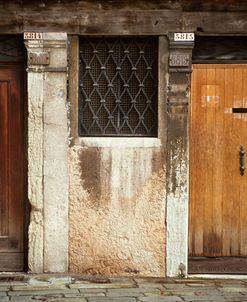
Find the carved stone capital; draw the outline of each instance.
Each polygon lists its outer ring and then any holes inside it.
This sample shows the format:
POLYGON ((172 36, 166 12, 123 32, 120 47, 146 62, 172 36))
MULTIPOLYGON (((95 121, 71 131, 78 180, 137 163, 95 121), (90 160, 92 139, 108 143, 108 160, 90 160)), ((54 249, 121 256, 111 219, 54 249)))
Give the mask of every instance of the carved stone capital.
POLYGON ((191 72, 192 58, 192 52, 194 45, 194 41, 175 41, 174 38, 174 33, 170 33, 168 34, 169 46, 169 72, 191 72))
POLYGON ((27 50, 28 58, 28 67, 27 72, 47 72, 51 71, 66 72, 67 70, 67 33, 42 33, 42 39, 36 40, 25 40, 25 45, 27 50))

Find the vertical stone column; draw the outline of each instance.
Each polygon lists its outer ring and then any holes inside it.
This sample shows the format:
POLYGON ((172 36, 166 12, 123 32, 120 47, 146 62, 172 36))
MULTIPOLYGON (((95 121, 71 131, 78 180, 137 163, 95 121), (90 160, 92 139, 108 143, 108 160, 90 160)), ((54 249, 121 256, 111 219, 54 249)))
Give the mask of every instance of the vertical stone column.
POLYGON ((26 45, 28 53, 28 102, 29 120, 28 118, 29 138, 28 159, 29 163, 28 174, 29 198, 31 206, 31 218, 29 230, 29 270, 34 273, 49 272, 66 272, 68 269, 68 177, 67 154, 67 140, 68 136, 67 121, 66 95, 67 87, 67 33, 43 33, 42 40, 35 41, 30 40, 26 41, 26 45))
POLYGON ((168 152, 167 161, 167 249, 166 257, 167 261, 167 276, 184 276, 187 274, 188 242, 188 192, 189 172, 188 135, 188 106, 190 98, 191 66, 191 62, 193 42, 175 42, 173 38, 173 33, 169 37, 169 46, 170 50, 169 59, 169 71, 167 109, 167 127, 168 131, 167 148, 168 152))
MULTIPOLYGON (((30 220, 28 239, 28 270, 35 273, 43 273, 43 236, 44 238, 43 229, 43 129, 43 104, 44 100, 43 91, 44 74, 33 69, 29 69, 27 78, 28 86, 28 163, 28 196, 31 207, 30 220)), ((26 41, 26 44, 28 55, 36 51, 41 51, 43 45, 38 41, 31 41, 26 41)))

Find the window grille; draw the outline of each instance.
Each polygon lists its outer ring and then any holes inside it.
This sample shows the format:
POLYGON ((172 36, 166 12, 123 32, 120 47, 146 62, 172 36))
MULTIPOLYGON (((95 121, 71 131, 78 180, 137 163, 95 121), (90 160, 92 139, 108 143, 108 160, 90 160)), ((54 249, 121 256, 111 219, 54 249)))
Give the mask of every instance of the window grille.
POLYGON ((157 136, 157 101, 158 79, 158 38, 152 38, 136 37, 134 38, 80 38, 80 45, 79 91, 79 136, 86 136, 157 136))

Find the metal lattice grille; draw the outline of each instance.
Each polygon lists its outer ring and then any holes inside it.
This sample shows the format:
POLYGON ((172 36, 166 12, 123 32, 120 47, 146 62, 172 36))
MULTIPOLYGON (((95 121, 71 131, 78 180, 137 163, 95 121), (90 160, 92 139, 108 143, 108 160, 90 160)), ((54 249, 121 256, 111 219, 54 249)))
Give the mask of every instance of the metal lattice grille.
POLYGON ((79 106, 79 135, 130 136, 155 136, 157 133, 157 94, 158 74, 157 70, 158 46, 158 42, 157 38, 148 38, 138 37, 136 38, 80 38, 80 45, 79 106))

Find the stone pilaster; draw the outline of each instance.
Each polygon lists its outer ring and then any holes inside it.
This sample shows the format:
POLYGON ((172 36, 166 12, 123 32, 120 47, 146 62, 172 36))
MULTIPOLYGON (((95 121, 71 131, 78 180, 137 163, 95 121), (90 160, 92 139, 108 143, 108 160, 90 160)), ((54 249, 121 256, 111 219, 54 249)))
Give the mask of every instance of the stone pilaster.
POLYGON ((187 274, 188 242, 188 191, 189 175, 188 171, 189 167, 188 140, 188 106, 190 98, 191 66, 192 51, 194 42, 175 42, 173 38, 174 34, 169 34, 169 70, 167 98, 167 128, 168 132, 167 147, 168 152, 167 161, 167 253, 167 276, 184 276, 187 274))
POLYGON ((68 135, 67 124, 66 92, 67 82, 67 34, 63 33, 43 33, 43 38, 40 40, 27 40, 26 45, 28 53, 28 109, 29 113, 28 124, 28 134, 29 138, 28 157, 29 200, 31 205, 31 218, 29 230, 29 270, 34 273, 51 272, 66 272, 68 268, 68 178, 67 155, 67 139, 68 135))

